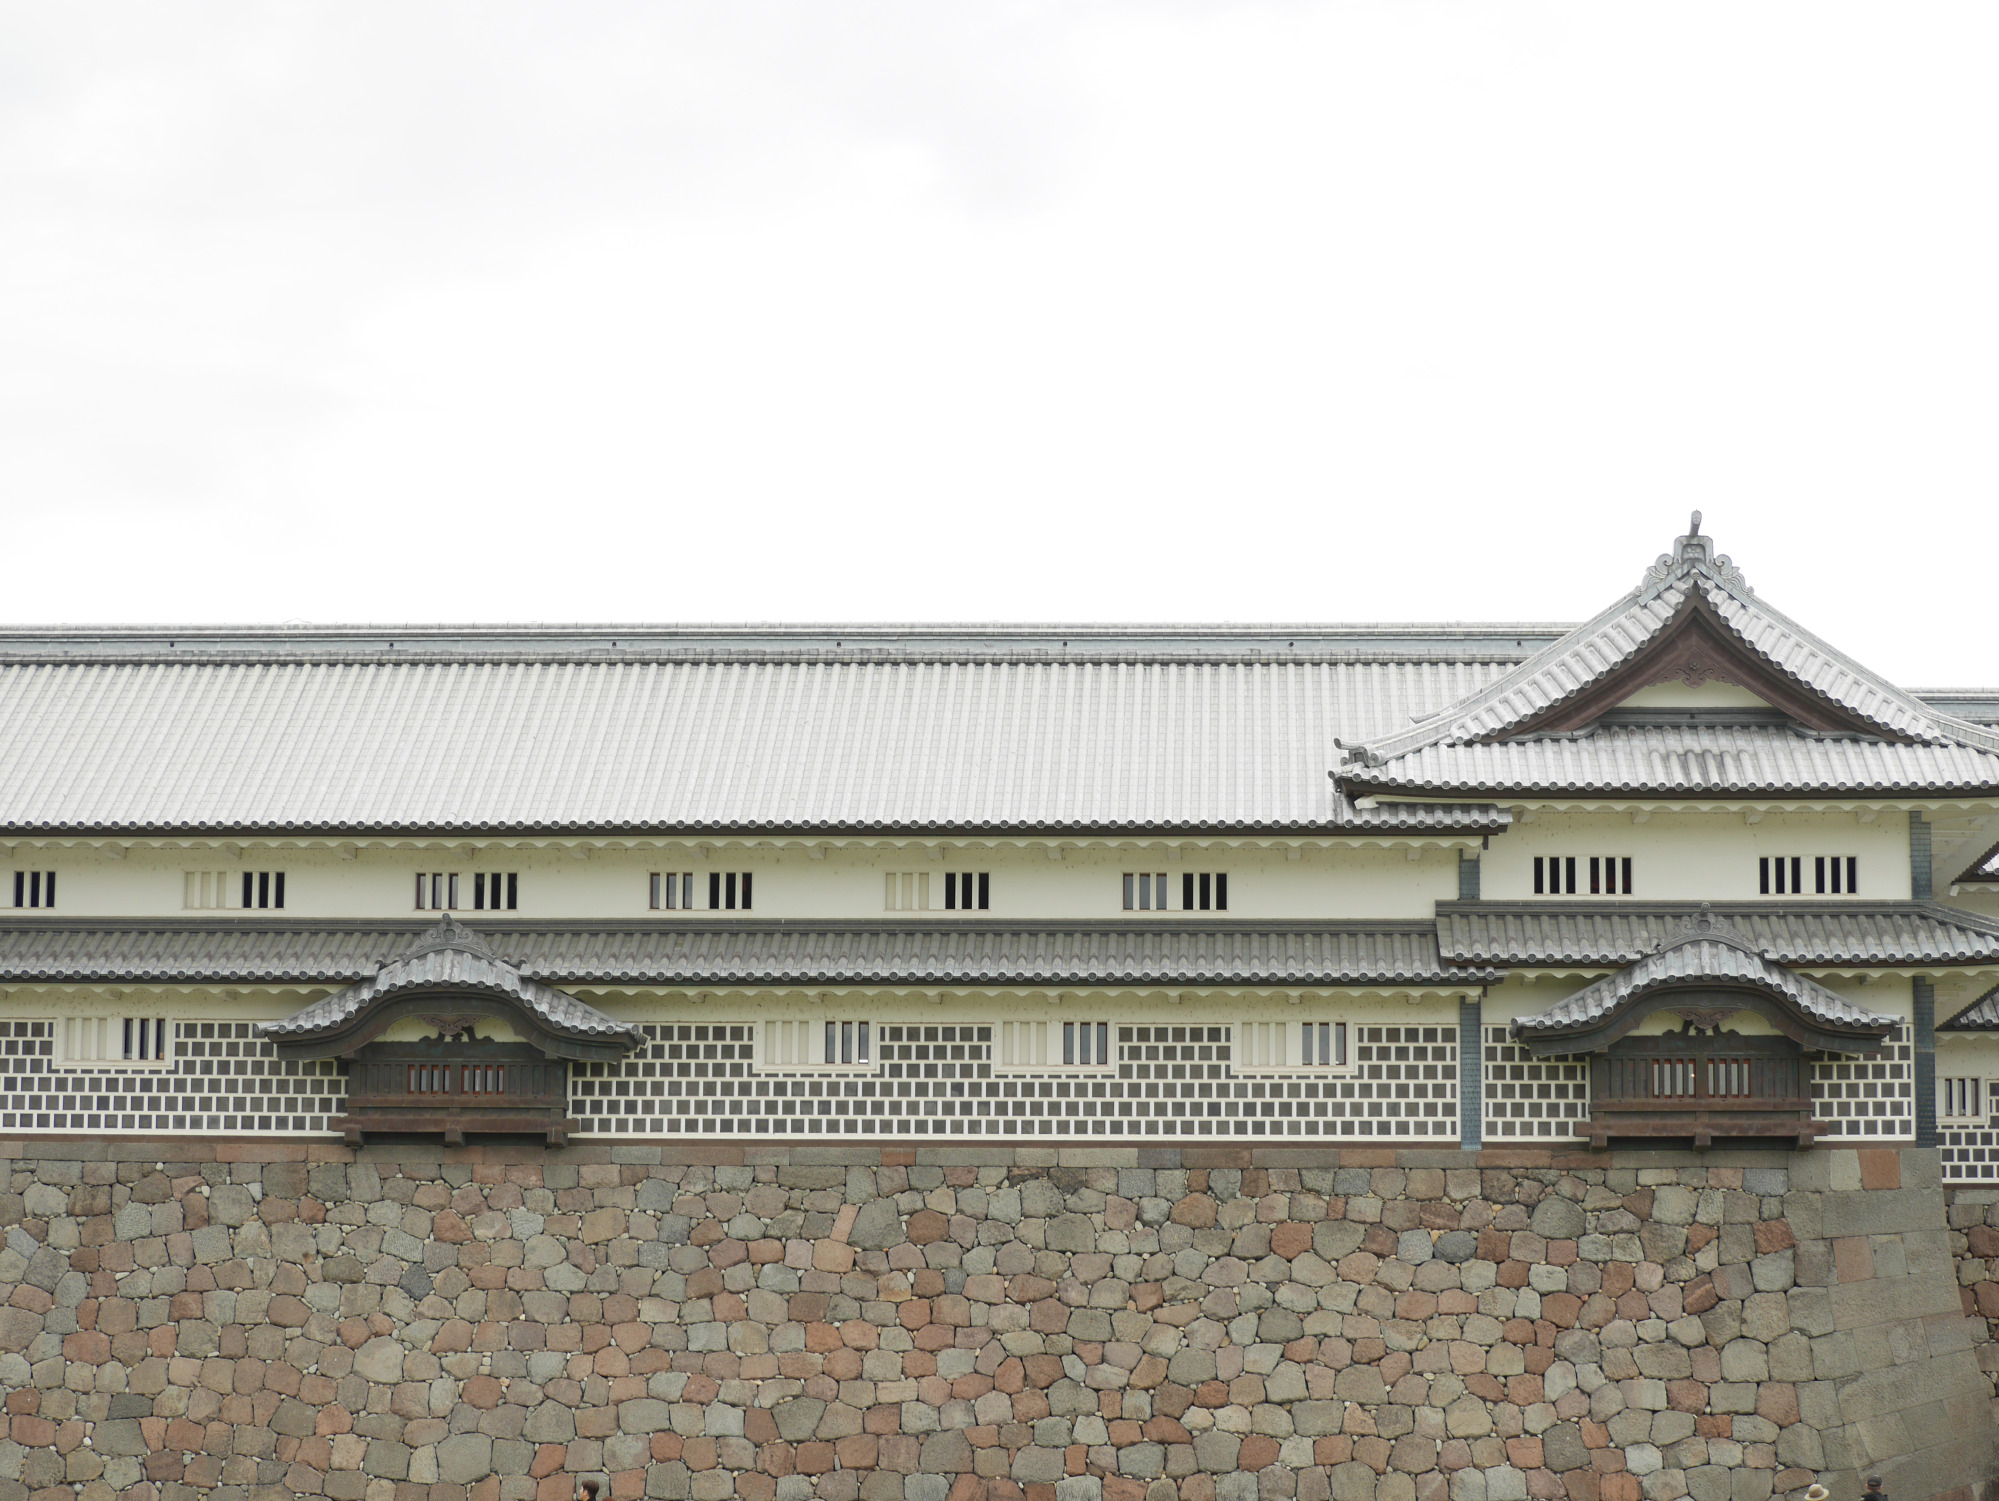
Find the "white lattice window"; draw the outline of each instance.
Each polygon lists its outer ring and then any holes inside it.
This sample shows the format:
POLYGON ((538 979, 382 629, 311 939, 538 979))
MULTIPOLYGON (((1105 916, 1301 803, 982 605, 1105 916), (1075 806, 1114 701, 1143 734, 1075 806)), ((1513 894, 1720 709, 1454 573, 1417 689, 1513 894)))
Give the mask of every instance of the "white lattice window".
POLYGON ((1984 1120, 1985 1081, 1978 1077, 1957 1076, 1938 1079, 1938 1115, 1941 1120, 1984 1120))
POLYGON ((695 906, 695 878, 693 872, 665 872, 650 874, 650 905, 653 910, 692 910, 695 906))
POLYGON ((1107 1021, 1088 1020, 1040 1021, 1003 1021, 999 1027, 999 1064, 1004 1068, 1035 1070, 1056 1068, 1097 1069, 1110 1067, 1111 1027, 1107 1021))
POLYGON ((168 1023, 164 1017, 151 1016, 71 1017, 63 1022, 63 1060, 73 1063, 160 1064, 169 1061, 168 1023))
POLYGON ((1274 1069, 1344 1067, 1348 1061, 1348 1030, 1346 1022, 1319 1021, 1287 1022, 1239 1022, 1236 1027, 1235 1058, 1238 1069, 1274 1069))
POLYGON ((915 872, 884 872, 884 911, 912 911, 929 910, 931 906, 931 874, 927 871, 915 872))
POLYGON ((872 1067, 873 1028, 868 1020, 847 1017, 765 1021, 764 1025, 762 1061, 766 1067, 793 1068, 872 1067))

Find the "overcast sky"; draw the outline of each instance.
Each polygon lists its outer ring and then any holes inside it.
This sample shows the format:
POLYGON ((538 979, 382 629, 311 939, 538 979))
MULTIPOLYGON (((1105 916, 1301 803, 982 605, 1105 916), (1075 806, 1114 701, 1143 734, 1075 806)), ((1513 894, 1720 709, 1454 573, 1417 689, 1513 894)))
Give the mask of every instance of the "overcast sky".
POLYGON ((1577 620, 1629 588, 1696 508, 1762 595, 1904 683, 1995 683, 1991 574, 1999 553, 1998 7, 1974 4, 1030 3, 118 4, 0 3, 0 619, 53 620, 1577 620))

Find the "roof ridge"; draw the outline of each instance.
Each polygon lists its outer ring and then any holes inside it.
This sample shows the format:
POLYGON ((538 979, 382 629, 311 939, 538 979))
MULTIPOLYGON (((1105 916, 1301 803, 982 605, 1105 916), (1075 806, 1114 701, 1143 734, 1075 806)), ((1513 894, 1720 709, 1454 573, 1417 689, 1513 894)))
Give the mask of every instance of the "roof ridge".
POLYGON ((1715 552, 1712 539, 1701 534, 1701 512, 1694 511, 1688 532, 1648 567, 1640 584, 1583 624, 1444 709, 1423 717, 1411 729, 1340 749, 1350 752, 1347 764, 1374 767, 1435 745, 1484 742, 1573 698, 1631 660, 1674 622, 1696 593, 1744 650, 1807 692, 1838 705, 1846 715, 1879 726, 1886 735, 1999 751, 1999 732, 1943 714, 1881 677, 1758 597, 1731 558, 1715 552), (1781 654, 1765 645, 1765 632, 1745 629, 1744 614, 1773 629, 1822 667, 1817 673, 1800 672, 1789 652, 1781 654), (1882 702, 1897 711, 1884 716, 1882 702), (1670 608, 1647 611, 1663 601, 1670 608))

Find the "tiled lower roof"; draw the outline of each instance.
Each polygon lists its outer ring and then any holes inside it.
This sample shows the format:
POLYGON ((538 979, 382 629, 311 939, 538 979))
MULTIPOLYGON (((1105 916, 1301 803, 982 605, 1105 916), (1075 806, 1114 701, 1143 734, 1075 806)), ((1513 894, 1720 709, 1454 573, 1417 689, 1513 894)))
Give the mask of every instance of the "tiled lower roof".
POLYGON ((302 1038, 329 1032, 378 1002, 400 995, 427 992, 471 993, 506 998, 522 1006, 558 1033, 582 1037, 622 1037, 633 1044, 643 1039, 637 1028, 616 1022, 569 994, 528 976, 496 954, 483 939, 448 917, 389 963, 284 1020, 259 1026, 260 1035, 302 1038))
POLYGON ((1585 1028, 1609 1016, 1634 995, 1670 986, 1707 985, 1755 990, 1782 997, 1816 1021, 1838 1029, 1884 1029, 1893 1025, 1894 1018, 1861 1008, 1823 987, 1731 942, 1702 939, 1678 943, 1578 991, 1541 1012, 1516 1018, 1515 1029, 1524 1034, 1560 1033, 1585 1028))
POLYGON ((1939 1025, 1938 1031, 1999 1031, 1999 986, 1983 994, 1975 1003, 1939 1025))
POLYGON ((1341 774, 1341 786, 1354 796, 1375 793, 1493 797, 1547 795, 1691 797, 1695 796, 1913 794, 1999 791, 1999 754, 1960 744, 1912 744, 1802 733, 1779 725, 1605 725, 1573 734, 1474 744, 1441 743, 1425 746, 1376 766, 1349 765, 1341 774))
MULTIPOLYGON (((1999 923, 1926 901, 1866 905, 1818 902, 1807 904, 1715 904, 1711 909, 1750 945, 1785 965, 1936 963, 1958 964, 1999 961, 1999 923)), ((1622 966, 1653 952, 1702 908, 1692 903, 1650 905, 1474 902, 1438 904, 1439 945, 1446 962, 1514 966, 1572 964, 1622 966)))
MULTIPOLYGON (((476 930, 501 958, 550 985, 1085 985, 1460 986, 1497 981, 1502 972, 1442 963, 1432 922, 1250 924, 1225 921, 1139 921, 1123 924, 781 922, 748 920, 724 923, 478 924, 476 930)), ((152 923, 0 922, 0 983, 276 983, 345 985, 368 976, 408 947, 422 924, 294 923, 219 919, 152 923)))

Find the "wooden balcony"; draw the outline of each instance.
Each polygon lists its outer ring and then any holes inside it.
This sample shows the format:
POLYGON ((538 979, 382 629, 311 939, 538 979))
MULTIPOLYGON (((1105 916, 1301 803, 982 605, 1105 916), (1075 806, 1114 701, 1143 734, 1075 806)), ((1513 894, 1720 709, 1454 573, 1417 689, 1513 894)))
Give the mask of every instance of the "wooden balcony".
POLYGON ((1585 1127, 1593 1146, 1603 1148, 1615 1138, 1689 1138, 1696 1149, 1705 1149, 1720 1139, 1775 1139, 1807 1148, 1826 1127, 1812 1118, 1807 1062, 1799 1046, 1788 1038, 1682 1033, 1621 1040, 1595 1059, 1592 1068, 1592 1117, 1585 1127))
POLYGON ((442 1135, 447 1144, 462 1144, 468 1134, 531 1134, 561 1146, 569 1130, 566 1061, 517 1044, 429 1042, 375 1043, 361 1049, 349 1066, 347 1112, 334 1123, 350 1144, 360 1144, 369 1133, 442 1135))

